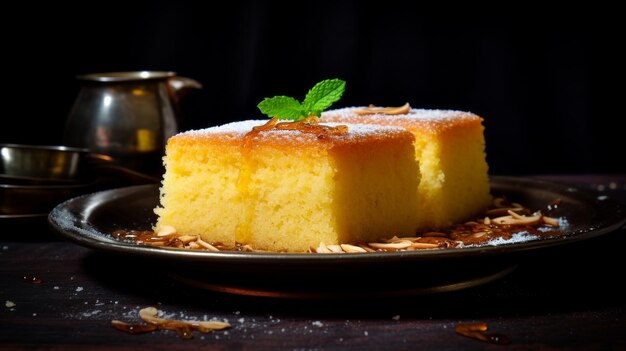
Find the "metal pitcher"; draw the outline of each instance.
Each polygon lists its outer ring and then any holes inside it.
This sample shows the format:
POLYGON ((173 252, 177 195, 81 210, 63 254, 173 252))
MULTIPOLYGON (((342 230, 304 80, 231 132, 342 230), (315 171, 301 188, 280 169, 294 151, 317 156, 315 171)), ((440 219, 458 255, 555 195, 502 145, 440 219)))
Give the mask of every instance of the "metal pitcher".
POLYGON ((178 132, 178 123, 181 115, 178 103, 182 93, 191 88, 201 88, 201 84, 192 79, 178 76, 173 72, 137 71, 88 74, 77 77, 82 84, 81 88, 67 119, 64 134, 64 143, 69 146, 86 148, 96 153, 109 155, 123 166, 152 175, 159 175, 162 170, 162 158, 165 144, 168 138, 178 132))

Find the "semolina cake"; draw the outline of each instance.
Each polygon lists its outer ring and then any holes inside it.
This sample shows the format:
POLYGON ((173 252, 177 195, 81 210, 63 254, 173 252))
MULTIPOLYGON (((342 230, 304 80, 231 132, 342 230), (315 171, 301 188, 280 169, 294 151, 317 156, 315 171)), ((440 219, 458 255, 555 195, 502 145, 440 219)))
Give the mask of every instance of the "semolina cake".
MULTIPOLYGON (((291 130, 269 129, 250 134, 251 129, 268 121, 242 121, 211 128, 178 134, 168 140, 164 161, 166 168, 161 190, 161 205, 154 210, 158 217, 155 230, 172 225, 180 235, 200 235, 206 242, 219 242, 226 245, 247 244, 258 250, 290 252, 302 252, 323 242, 327 244, 355 243, 370 242, 395 235, 413 236, 417 224, 418 200, 415 196, 419 183, 419 167, 414 156, 413 135, 402 128, 386 126, 348 124, 345 132, 334 134, 323 134, 291 130)), ((331 123, 328 128, 339 128, 331 123)))
POLYGON ((482 118, 472 113, 447 110, 410 109, 406 104, 405 109, 397 114, 383 114, 388 110, 398 110, 398 108, 379 109, 363 107, 343 108, 322 113, 322 122, 357 123, 404 127, 414 135, 415 156, 419 163, 421 179, 418 192, 419 206, 419 229, 423 230, 443 228, 457 222, 466 220, 486 209, 491 201, 488 176, 488 168, 485 157, 485 142, 483 133, 482 118))

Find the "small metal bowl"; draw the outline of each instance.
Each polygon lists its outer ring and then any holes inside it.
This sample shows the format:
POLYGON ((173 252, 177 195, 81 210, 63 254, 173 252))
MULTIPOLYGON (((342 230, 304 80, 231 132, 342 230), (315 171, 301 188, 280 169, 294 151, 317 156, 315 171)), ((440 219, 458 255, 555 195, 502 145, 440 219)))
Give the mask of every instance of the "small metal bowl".
POLYGON ((49 184, 79 182, 84 182, 88 174, 84 164, 89 154, 87 149, 58 146, 43 146, 8 144, 0 144, 0 182, 7 184, 49 184))
POLYGON ((43 146, 8 144, 0 144, 0 183, 12 185, 53 185, 87 183, 99 176, 108 176, 122 179, 132 184, 157 183, 159 179, 122 166, 111 156, 92 153, 87 149, 62 146, 43 146))
POLYGON ((54 185, 22 185, 0 184, 0 216, 33 215, 48 213, 53 207, 62 202, 71 198, 96 190, 95 183, 86 183, 54 185))
POLYGON ((61 146, 43 146, 8 144, 0 144, 0 219, 17 216, 46 214, 56 205, 73 197, 104 188, 136 184, 155 183, 160 180, 121 166, 110 156, 91 153, 86 149, 61 146))

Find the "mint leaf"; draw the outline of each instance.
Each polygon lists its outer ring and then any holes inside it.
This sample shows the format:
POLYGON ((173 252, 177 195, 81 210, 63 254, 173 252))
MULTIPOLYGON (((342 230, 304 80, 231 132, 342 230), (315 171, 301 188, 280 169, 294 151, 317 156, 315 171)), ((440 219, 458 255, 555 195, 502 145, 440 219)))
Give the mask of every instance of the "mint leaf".
POLYGON ((313 115, 320 117, 322 111, 328 108, 335 102, 340 99, 345 89, 345 81, 338 79, 329 79, 317 83, 307 94, 302 104, 307 115, 313 115))
POLYGON ((276 116, 280 119, 287 119, 298 120, 307 116, 300 102, 293 98, 285 96, 276 96, 271 98, 266 98, 257 105, 262 113, 267 115, 271 118, 276 116))
POLYGON ((270 98, 266 98, 257 105, 261 112, 267 115, 271 118, 276 117, 281 120, 288 119, 296 121, 306 118, 312 115, 320 117, 322 111, 331 106, 335 101, 339 100, 345 89, 345 81, 338 79, 329 79, 317 83, 307 94, 302 104, 297 100, 293 98, 285 96, 277 96, 270 98))

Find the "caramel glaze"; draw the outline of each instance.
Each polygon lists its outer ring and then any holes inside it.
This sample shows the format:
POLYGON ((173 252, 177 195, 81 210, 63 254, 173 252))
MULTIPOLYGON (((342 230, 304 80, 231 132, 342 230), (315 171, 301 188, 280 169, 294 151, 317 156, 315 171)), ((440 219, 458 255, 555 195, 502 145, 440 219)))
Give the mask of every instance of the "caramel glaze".
MULTIPOLYGON (((176 248, 183 248, 185 243, 175 236, 161 237, 157 236, 154 231, 119 230, 110 233, 115 239, 129 241, 142 245, 153 246, 158 246, 176 248)), ((230 248, 219 242, 211 242, 210 244, 221 250, 242 251, 244 250, 241 245, 238 245, 234 248, 230 248)))
POLYGON ((193 338, 192 329, 201 330, 197 328, 193 328, 188 322, 172 321, 161 324, 129 324, 118 320, 114 320, 110 323, 115 329, 132 334, 138 334, 151 332, 157 330, 174 330, 178 335, 180 337, 184 339, 189 339, 193 338))
POLYGON ((547 238, 559 236, 563 233, 557 228, 546 230, 546 225, 512 225, 484 224, 480 222, 471 221, 464 224, 457 225, 446 231, 449 239, 456 241, 461 242, 465 245, 479 245, 492 240, 501 238, 507 240, 511 238, 514 233, 527 232, 531 235, 543 238, 547 238), (475 234, 484 232, 488 230, 487 234, 481 235, 475 234), (540 231, 539 228, 545 228, 540 231))
POLYGON ((329 135, 336 135, 345 133, 348 131, 348 127, 343 125, 337 126, 331 126, 319 124, 319 118, 315 116, 311 116, 298 121, 282 122, 276 117, 271 118, 266 124, 259 126, 253 127, 251 131, 246 134, 244 138, 244 146, 249 147, 255 136, 264 131, 273 130, 292 130, 299 131, 303 133, 314 134, 321 140, 327 139, 329 135))

